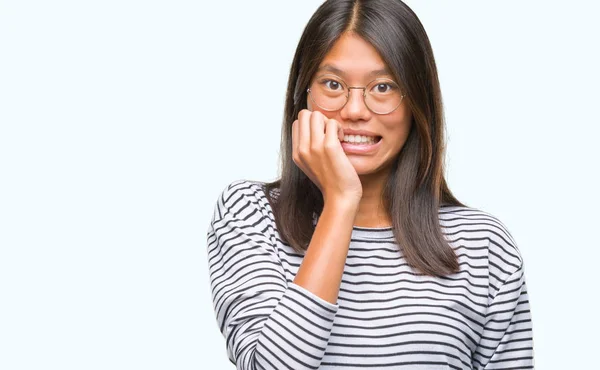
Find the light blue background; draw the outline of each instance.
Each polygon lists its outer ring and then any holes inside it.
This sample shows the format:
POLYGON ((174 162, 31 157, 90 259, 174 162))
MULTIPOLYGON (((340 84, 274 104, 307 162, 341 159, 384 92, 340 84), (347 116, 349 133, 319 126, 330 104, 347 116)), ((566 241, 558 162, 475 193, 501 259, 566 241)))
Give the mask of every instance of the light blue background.
MULTIPOLYGON (((243 178, 267 181, 275 178, 287 74, 301 31, 321 1, 22 1, 0 1, 0 369, 231 369, 212 309, 206 262, 206 231, 218 193, 231 181, 243 178)), ((539 369, 586 369, 595 359, 600 328, 595 302, 599 279, 598 199, 599 73, 597 6, 594 1, 409 1, 429 33, 438 65, 446 111, 448 139, 447 174, 450 187, 462 201, 498 216, 512 232, 524 257, 534 322, 536 361, 539 369)))

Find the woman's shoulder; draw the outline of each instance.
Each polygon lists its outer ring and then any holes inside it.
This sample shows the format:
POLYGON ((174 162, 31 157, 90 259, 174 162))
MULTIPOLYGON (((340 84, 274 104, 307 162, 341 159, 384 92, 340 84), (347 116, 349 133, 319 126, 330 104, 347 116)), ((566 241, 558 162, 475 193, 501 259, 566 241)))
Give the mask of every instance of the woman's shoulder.
MULTIPOLYGON (((225 198, 226 202, 243 198, 258 200, 266 198, 266 191, 268 183, 261 181, 245 179, 238 179, 228 183, 221 191, 220 196, 225 198)), ((271 195, 276 195, 278 189, 273 189, 270 191, 271 195)))
POLYGON ((491 264, 493 264, 508 273, 514 272, 522 267, 523 261, 519 248, 513 236, 503 221, 494 214, 488 211, 468 206, 444 206, 439 209, 440 221, 445 233, 450 240, 466 247, 473 246, 473 248, 483 248, 482 246, 487 245, 486 251, 491 264))
MULTIPOLYGON (((220 192, 217 201, 217 206, 216 208, 224 212, 242 213, 247 213, 254 210, 272 218, 272 211, 266 195, 267 183, 259 181, 244 179, 238 179, 228 183, 220 192)), ((269 192, 274 196, 274 191, 269 192)))

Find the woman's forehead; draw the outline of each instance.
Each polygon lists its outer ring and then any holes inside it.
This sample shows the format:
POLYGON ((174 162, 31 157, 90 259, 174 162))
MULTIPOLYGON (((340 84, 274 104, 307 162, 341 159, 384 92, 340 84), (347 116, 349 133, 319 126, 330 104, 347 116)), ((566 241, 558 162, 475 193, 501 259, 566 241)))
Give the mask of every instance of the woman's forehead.
POLYGON ((336 64, 328 63, 324 63, 326 64, 321 64, 317 70, 317 74, 324 73, 332 73, 344 78, 353 76, 369 78, 374 78, 388 76, 392 76, 391 71, 384 65, 374 65, 370 67, 376 69, 371 69, 367 66, 361 65, 352 65, 345 68, 336 64))
POLYGON ((353 34, 343 34, 335 43, 325 56, 318 68, 317 73, 333 73, 342 77, 373 78, 384 76, 392 76, 391 72, 375 48, 361 37, 353 34))

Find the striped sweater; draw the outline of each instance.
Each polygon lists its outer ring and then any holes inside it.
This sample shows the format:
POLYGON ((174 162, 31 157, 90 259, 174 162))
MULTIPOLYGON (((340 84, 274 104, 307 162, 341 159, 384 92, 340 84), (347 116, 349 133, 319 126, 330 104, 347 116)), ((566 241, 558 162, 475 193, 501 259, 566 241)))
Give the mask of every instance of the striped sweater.
POLYGON ((262 184, 240 179, 226 187, 218 198, 207 234, 209 274, 216 321, 224 337, 228 358, 240 369, 462 369, 532 369, 534 364, 531 315, 521 255, 510 233, 498 219, 488 213, 472 208, 451 206, 439 208, 441 230, 458 257, 460 272, 443 277, 418 275, 407 263, 398 247, 391 228, 353 228, 337 303, 333 305, 292 282, 303 258, 280 239, 262 184))

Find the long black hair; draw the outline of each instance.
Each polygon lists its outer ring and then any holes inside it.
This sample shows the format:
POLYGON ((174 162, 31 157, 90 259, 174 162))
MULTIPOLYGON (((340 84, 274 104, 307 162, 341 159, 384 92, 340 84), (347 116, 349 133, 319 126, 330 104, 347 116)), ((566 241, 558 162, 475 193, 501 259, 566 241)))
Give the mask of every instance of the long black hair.
POLYGON ((307 108, 307 88, 322 60, 342 34, 350 32, 363 38, 377 50, 396 80, 400 82, 407 96, 402 104, 408 104, 414 117, 411 131, 397 158, 387 181, 382 200, 391 218, 394 235, 407 261, 416 270, 426 275, 441 276, 457 272, 459 267, 456 255, 442 234, 438 214, 440 206, 465 206, 451 194, 444 177, 444 155, 445 151, 443 107, 436 65, 428 37, 419 19, 409 7, 399 0, 329 0, 321 5, 308 22, 298 44, 289 75, 282 131, 280 177, 277 181, 265 184, 267 196, 273 210, 278 231, 282 239, 299 252, 306 251, 315 230, 314 215, 320 215, 323 208, 323 197, 316 185, 297 167, 292 158, 292 124, 301 110, 307 108))

